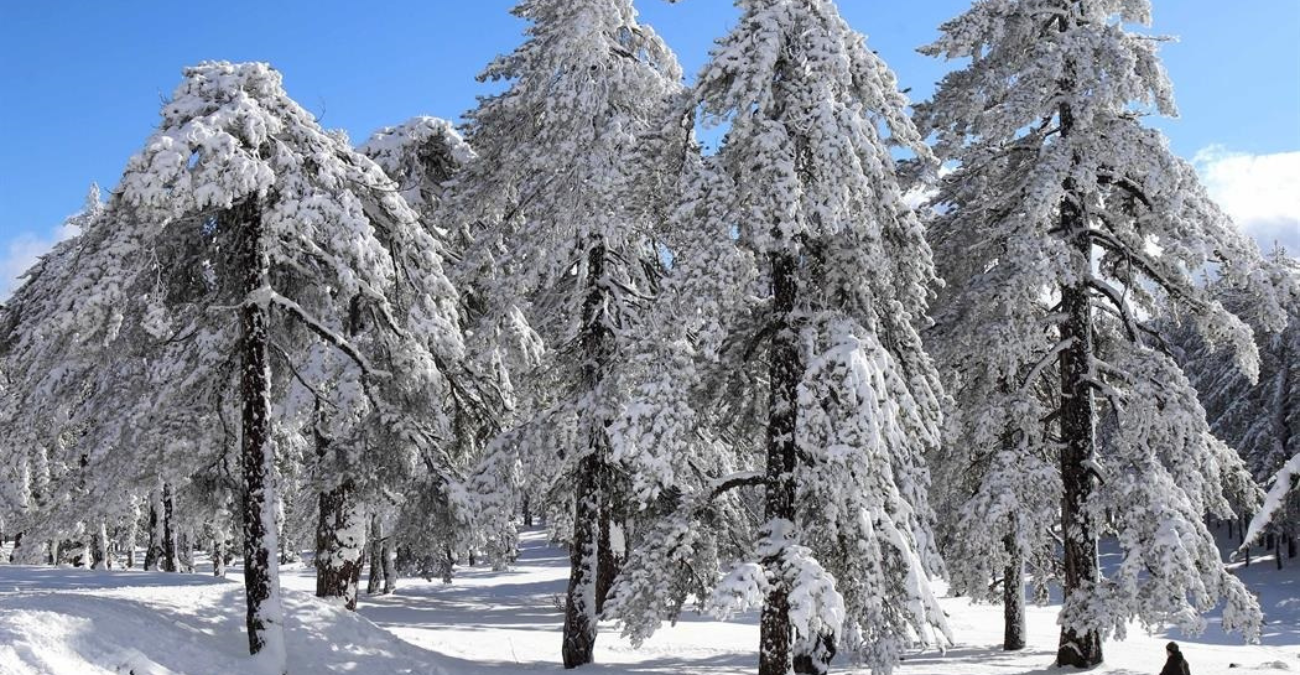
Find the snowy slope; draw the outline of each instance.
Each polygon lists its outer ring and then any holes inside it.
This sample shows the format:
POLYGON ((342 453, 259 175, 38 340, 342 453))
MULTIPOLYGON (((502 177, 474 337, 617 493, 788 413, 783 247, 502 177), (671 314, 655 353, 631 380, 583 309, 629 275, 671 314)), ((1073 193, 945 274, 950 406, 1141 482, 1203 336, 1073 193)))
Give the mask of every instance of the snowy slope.
MULTIPOLYGON (((246 653, 242 585, 205 576, 120 571, 96 572, 65 568, 0 566, 0 675, 132 673, 142 675, 252 673, 246 653)), ((396 639, 369 622, 303 593, 289 592, 285 596, 288 646, 293 655, 294 673, 451 673, 438 667, 439 657, 396 639)))
MULTIPOLYGON (((291 667, 293 673, 424 673, 460 675, 559 672, 560 610, 567 570, 567 557, 536 532, 528 533, 518 566, 505 573, 483 567, 463 570, 453 585, 404 579, 396 595, 363 599, 358 617, 310 597, 314 582, 310 566, 292 565, 285 569, 291 667)), ((241 589, 234 581, 218 581, 206 576, 132 572, 103 572, 0 565, 0 675, 40 673, 79 675, 86 673, 247 673, 241 589)), ((1164 642, 1179 639, 1197 674, 1300 672, 1300 564, 1277 572, 1271 558, 1257 558, 1250 568, 1235 570, 1260 597, 1268 619, 1263 646, 1246 646, 1211 627, 1201 639, 1186 640, 1172 632, 1149 634, 1133 625, 1128 641, 1107 643, 1107 665, 1090 672, 1112 675, 1155 675, 1162 665, 1164 642)), ((753 615, 726 624, 693 615, 662 631, 638 651, 605 624, 597 645, 597 664, 583 672, 608 675, 737 675, 754 672, 757 625, 753 615)), ((914 654, 897 671, 903 675, 1025 675, 1061 673, 1051 667, 1056 637, 1055 607, 1029 608, 1029 649, 1015 654, 1002 653, 1000 606, 972 606, 966 599, 943 599, 959 643, 945 654, 914 654)), ((863 673, 846 664, 838 664, 836 673, 863 673)))

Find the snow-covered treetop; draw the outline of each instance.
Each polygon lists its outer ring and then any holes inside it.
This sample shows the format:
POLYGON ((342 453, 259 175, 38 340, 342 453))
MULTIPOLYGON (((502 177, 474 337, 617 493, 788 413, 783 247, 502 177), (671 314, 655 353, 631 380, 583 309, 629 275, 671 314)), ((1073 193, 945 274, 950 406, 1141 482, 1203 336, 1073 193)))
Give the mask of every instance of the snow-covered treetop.
POLYGON ((952 59, 971 59, 969 66, 946 76, 933 104, 953 118, 953 124, 938 129, 940 152, 964 145, 968 136, 985 139, 1007 139, 1042 121, 1045 113, 1064 103, 1072 109, 1079 127, 1108 122, 1105 118, 1136 104, 1166 115, 1176 115, 1171 84, 1156 54, 1160 39, 1128 31, 1126 25, 1151 25, 1150 0, 996 0, 976 3, 969 11, 941 25, 941 38, 921 50, 924 54, 952 59), (1061 86, 1067 80, 1072 83, 1068 90, 1061 86))
POLYGON ((1035 273, 1048 286, 1075 284, 1078 269, 1085 269, 1065 237, 1038 237, 1057 228, 1057 210, 1063 199, 1079 199, 1091 226, 1088 236, 1099 253, 1100 273, 1088 282, 1122 317, 1136 340, 1141 338, 1133 324, 1137 315, 1171 315, 1193 322, 1211 342, 1232 347, 1247 372, 1257 367, 1250 330, 1196 284, 1196 275, 1210 264, 1231 284, 1260 293, 1270 330, 1283 326, 1285 297, 1294 291, 1267 284, 1260 253, 1208 196, 1190 164, 1173 155, 1160 132, 1142 126, 1142 113, 1175 114, 1171 85, 1156 55, 1160 39, 1131 31, 1129 25, 1150 23, 1150 4, 1145 0, 1003 0, 982 3, 943 25, 941 38, 922 52, 970 62, 944 78, 931 102, 918 106, 918 122, 924 131, 938 134, 937 152, 944 160, 961 158, 962 166, 948 178, 951 183, 984 185, 978 204, 968 204, 957 217, 969 222, 974 213, 992 229, 1025 234, 1046 248, 1031 254, 1040 261, 1035 273))
POLYGON ((932 276, 922 229, 913 211, 903 202, 890 149, 900 145, 925 158, 929 153, 905 112, 907 101, 888 66, 866 46, 865 38, 847 25, 832 2, 825 0, 741 0, 742 17, 736 29, 718 43, 696 86, 705 122, 729 122, 731 126, 721 155, 734 179, 740 235, 758 251, 816 249, 812 242, 842 237, 842 250, 871 264, 849 270, 842 260, 825 265, 825 292, 850 302, 870 304, 866 297, 896 298, 905 311, 923 310, 932 276))
MULTIPOLYGON (((428 116, 417 116, 397 126, 385 127, 375 132, 358 150, 376 162, 399 186, 402 195, 415 210, 425 216, 443 200, 444 184, 475 158, 475 154, 450 121, 428 116)), ((425 223, 431 227, 437 223, 425 223)))
POLYGON ((121 197, 163 228, 179 219, 227 209, 248 198, 261 200, 264 238, 272 265, 306 266, 325 276, 335 294, 349 298, 359 296, 385 312, 391 309, 384 290, 400 278, 413 282, 402 287, 414 292, 405 298, 413 332, 437 342, 437 352, 457 354, 455 293, 442 274, 440 245, 418 225, 418 218, 400 196, 393 183, 376 164, 353 150, 340 134, 327 132, 283 90, 281 75, 265 63, 208 62, 185 70, 185 79, 163 110, 163 122, 141 153, 130 159, 120 187, 121 197))
MULTIPOLYGON (((516 6, 513 13, 531 23, 524 44, 490 64, 479 79, 506 82, 506 91, 481 99, 479 107, 467 114, 469 139, 480 159, 467 169, 457 208, 449 210, 448 217, 486 225, 492 234, 479 243, 496 251, 479 250, 469 264, 498 268, 482 259, 491 255, 513 271, 511 296, 519 297, 562 280, 581 256, 576 243, 599 244, 633 261, 641 256, 630 252, 642 246, 650 226, 630 195, 640 187, 633 158, 647 134, 654 129, 662 108, 680 88, 681 72, 672 53, 652 29, 638 23, 630 0, 529 0, 516 6)), ((559 311, 558 316, 577 316, 577 312, 559 311)))

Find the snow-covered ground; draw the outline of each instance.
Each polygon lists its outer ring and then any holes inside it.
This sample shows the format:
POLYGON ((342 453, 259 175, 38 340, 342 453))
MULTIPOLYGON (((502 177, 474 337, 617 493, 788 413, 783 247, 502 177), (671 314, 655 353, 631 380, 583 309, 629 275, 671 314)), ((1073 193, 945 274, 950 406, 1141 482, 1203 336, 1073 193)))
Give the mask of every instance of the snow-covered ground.
MULTIPOLYGON (((358 616, 312 598, 313 578, 310 566, 292 565, 284 569, 291 668, 293 673, 415 673, 480 675, 529 672, 559 672, 561 605, 568 563, 564 553, 547 545, 541 532, 527 533, 518 566, 505 573, 482 567, 462 571, 453 585, 404 579, 395 595, 363 599, 358 616)), ((123 673, 139 675, 249 673, 238 569, 225 582, 208 576, 0 565, 0 675, 123 673)), ((1135 625, 1127 641, 1107 643, 1107 665, 1090 672, 1117 675, 1155 675, 1163 663, 1164 644, 1170 639, 1180 640, 1196 674, 1300 672, 1300 564, 1277 572, 1271 558, 1257 558, 1250 567, 1236 570, 1260 596, 1268 618, 1262 645, 1246 646, 1217 630, 1213 617, 1206 635, 1188 640, 1174 632, 1147 633, 1135 625)), ((608 625, 598 641, 597 664, 584 672, 633 675, 670 674, 728 675, 754 672, 757 628, 753 615, 729 624, 691 615, 635 650, 608 625)), ((1029 608, 1030 648, 1014 654, 1002 653, 1000 606, 973 606, 965 599, 943 600, 959 644, 946 653, 912 654, 899 671, 904 675, 1020 675, 1054 673, 1055 607, 1029 608)), ((835 672, 863 672, 842 663, 835 672)))

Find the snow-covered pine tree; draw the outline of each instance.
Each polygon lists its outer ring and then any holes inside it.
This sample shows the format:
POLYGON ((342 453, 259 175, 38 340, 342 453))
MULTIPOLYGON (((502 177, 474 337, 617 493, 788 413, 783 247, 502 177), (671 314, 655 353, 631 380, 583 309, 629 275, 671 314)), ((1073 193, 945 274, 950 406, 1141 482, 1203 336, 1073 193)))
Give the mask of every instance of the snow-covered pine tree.
MULTIPOLYGON (((162 436, 192 442, 182 467, 221 465, 228 451, 242 463, 245 566, 250 649, 281 671, 285 664, 276 562, 275 435, 292 434, 294 400, 315 401, 335 411, 328 428, 339 451, 326 467, 323 492, 435 460, 449 433, 441 364, 459 360, 462 350, 456 316, 457 297, 441 269, 440 250, 378 166, 349 147, 344 137, 326 132, 283 92, 280 75, 266 65, 210 62, 185 70, 185 79, 163 110, 163 124, 128 166, 108 218, 79 241, 75 269, 45 301, 48 312, 17 320, 21 345, 50 334, 93 354, 114 353, 120 369, 99 369, 72 425, 96 443, 95 457, 120 466, 151 463, 131 452, 162 436), (116 392, 111 385, 114 374, 129 377, 116 392), (355 470, 363 453, 373 472, 355 470), (176 419, 187 419, 191 427, 170 428, 176 419), (213 439, 194 438, 197 428, 213 439)), ((26 393, 41 397, 56 388, 37 386, 26 393)), ((30 374, 35 360, 16 363, 30 374)))
MULTIPOLYGON (((1199 613, 1226 599, 1225 628, 1253 637, 1259 625, 1259 607, 1239 581, 1226 572, 1202 516, 1229 511, 1228 492, 1243 484, 1241 463, 1211 435, 1188 383, 1164 349, 1151 321, 1169 315, 1196 327, 1211 343, 1234 351, 1247 371, 1254 372, 1256 356, 1249 328, 1194 283, 1193 274, 1212 262, 1228 282, 1243 287, 1259 282, 1261 256, 1209 199, 1190 166, 1173 156, 1159 132, 1141 126, 1142 112, 1174 113, 1171 88, 1155 53, 1159 40, 1128 30, 1151 19, 1147 0, 1014 0, 978 5, 942 26, 942 37, 923 52, 970 62, 943 80, 932 102, 919 108, 921 130, 937 133, 937 155, 961 165, 946 180, 939 237, 962 227, 978 230, 978 246, 949 249, 987 290, 970 294, 968 311, 946 318, 963 323, 945 329, 1008 344, 1007 353, 971 341, 972 379, 958 384, 1025 393, 1012 419, 975 418, 992 424, 978 452, 996 456, 1005 437, 1021 456, 1039 421, 1051 421, 1059 440, 1065 600, 1058 664, 1090 667, 1102 661, 1102 637, 1123 635, 1129 620, 1175 621, 1186 630, 1200 629, 1199 613), (1114 533, 1124 552, 1124 562, 1106 578, 1098 567, 1097 538, 1114 533), (1043 409, 1026 395, 1050 375, 1058 378, 1051 408, 1043 409)), ((1267 300, 1268 323, 1276 329, 1281 317, 1276 298, 1267 300)))
POLYGON ((1002 230, 1003 224, 997 218, 977 219, 990 193, 1013 187, 995 181, 1009 175, 1016 181, 1024 176, 1012 164, 1031 161, 1033 154, 1019 150, 988 161, 998 163, 998 169, 971 178, 951 176, 939 184, 932 201, 945 206, 930 218, 927 231, 943 286, 933 307, 934 324, 925 334, 926 344, 940 368, 951 404, 942 448, 930 458, 934 481, 932 496, 938 514, 938 541, 949 571, 952 590, 982 602, 999 596, 1004 605, 1004 649, 1013 650, 1025 647, 1026 630, 1024 574, 1028 566, 1041 593, 1056 573, 1054 520, 1059 512, 1060 489, 1059 452, 1049 419, 1056 397, 1053 362, 1042 362, 1055 343, 1050 320, 1051 304, 1043 290, 1049 285, 1035 259, 1033 238, 1002 230), (1029 378, 1035 368, 1042 369, 1043 377, 1029 378), (1001 594, 990 580, 1000 580, 1001 594))
POLYGON ((736 245, 731 228, 728 176, 719 170, 717 157, 703 157, 686 134, 694 118, 684 115, 678 139, 666 132, 662 149, 677 149, 661 158, 678 173, 677 185, 662 200, 671 207, 659 240, 671 253, 671 266, 649 311, 644 334, 622 375, 631 394, 610 428, 613 454, 630 475, 636 517, 627 536, 629 552, 605 613, 622 624, 622 632, 638 646, 667 621, 675 621, 689 599, 703 612, 722 575, 722 561, 743 558, 763 510, 761 494, 752 489, 764 485, 761 463, 763 407, 750 390, 754 373, 730 369, 729 351, 746 347, 733 338, 753 334, 737 327, 753 318, 747 298, 763 291, 756 286, 757 271, 750 252, 736 245))
POLYGON ((450 269, 461 300, 459 315, 466 338, 466 354, 453 381, 451 404, 454 449, 447 456, 467 474, 464 484, 433 475, 433 482, 411 485, 409 498, 399 507, 397 515, 387 514, 377 520, 384 549, 375 553, 380 564, 395 562, 402 572, 451 580, 457 555, 468 550, 485 550, 498 565, 515 549, 512 528, 508 543, 499 541, 497 530, 477 526, 479 522, 491 523, 495 518, 482 516, 486 506, 509 496, 471 471, 481 452, 496 435, 512 425, 517 406, 513 379, 537 365, 541 340, 510 306, 514 298, 497 298, 489 293, 494 270, 465 261, 473 244, 472 225, 450 210, 458 208, 452 196, 461 172, 476 158, 474 152, 450 122, 424 115, 376 132, 358 149, 377 162, 400 187, 404 197, 419 214, 426 228, 443 243, 449 258, 457 262, 450 269), (395 560, 393 555, 400 543, 403 556, 395 560))
MULTIPOLYGON (((1300 533, 1300 493, 1292 492, 1296 458, 1300 453, 1300 302, 1288 307, 1288 322, 1285 330, 1270 333, 1258 318, 1258 297, 1248 289, 1234 288, 1218 279, 1207 282, 1216 298, 1255 328, 1256 343, 1260 354, 1259 379, 1254 384, 1236 365, 1230 355, 1216 350, 1192 330, 1175 331, 1173 340, 1178 357, 1203 405, 1214 434, 1239 452, 1256 481, 1270 489, 1265 505, 1257 511, 1243 545, 1250 546, 1270 523, 1274 533, 1292 540, 1300 533)), ((1300 286, 1300 263, 1279 246, 1270 256, 1276 286, 1300 286)))
MULTIPOLYGON (((731 317, 720 366, 742 383, 719 408, 757 412, 766 421, 741 433, 739 443, 758 452, 749 462, 763 468, 764 514, 754 547, 714 592, 713 604, 724 614, 751 605, 763 605, 759 673, 785 675, 792 666, 811 673, 823 670, 836 649, 845 649, 880 673, 891 671, 906 646, 943 643, 947 629, 927 579, 941 568, 932 540, 923 454, 938 442, 941 396, 934 368, 921 348, 916 326, 923 321, 934 272, 918 218, 903 202, 890 147, 896 144, 929 155, 904 111, 907 103, 888 68, 845 23, 834 4, 824 0, 740 0, 741 17, 732 33, 718 43, 693 92, 704 122, 730 124, 714 165, 725 178, 706 198, 722 200, 721 217, 701 219, 717 228, 708 235, 741 246, 750 269, 738 275, 755 281, 720 318, 731 317)), ((726 412, 712 409, 706 419, 718 420, 726 412)), ((738 484, 725 481, 711 487, 720 491, 738 484)), ((687 172, 707 181, 710 171, 687 172)), ((706 502, 713 489, 698 493, 706 502)))
MULTIPOLYGON (((77 234, 57 244, 23 275, 23 283, 7 301, 0 330, 0 357, 8 384, 0 417, 4 432, 0 437, 0 453, 14 472, 14 521, 28 532, 24 542, 14 550, 15 559, 30 563, 39 562, 49 544, 82 529, 85 516, 106 515, 105 510, 67 508, 73 497, 86 489, 85 471, 73 471, 70 467, 84 468, 82 449, 76 445, 77 425, 69 421, 86 395, 86 374, 105 363, 100 355, 69 349, 68 342, 53 335, 42 319, 58 311, 58 298, 76 278, 85 233, 96 229, 106 216, 98 187, 92 184, 82 210, 65 221, 61 229, 77 234)), ((57 556, 50 550, 50 560, 57 563, 57 556)))
MULTIPOLYGON (((571 564, 563 644, 563 663, 570 668, 591 663, 596 633, 598 577, 609 579, 613 571, 609 547, 600 547, 615 493, 607 488, 614 477, 607 429, 622 396, 613 374, 638 322, 639 307, 651 290, 660 265, 648 234, 647 217, 628 196, 637 186, 633 154, 663 102, 678 90, 681 75, 673 55, 650 27, 639 24, 630 0, 525 0, 512 13, 530 23, 523 45, 489 65, 480 79, 505 82, 505 91, 485 98, 467 116, 468 139, 479 158, 465 169, 450 217, 474 237, 462 264, 476 271, 488 310, 504 324, 511 310, 523 309, 529 323, 543 337, 550 354, 540 371, 527 383, 529 412, 521 428, 495 442, 484 461, 484 482, 495 492, 516 490, 514 453, 520 453, 528 475, 555 512, 568 512, 571 564)), ((493 508, 501 517, 514 518, 514 509, 493 508)))

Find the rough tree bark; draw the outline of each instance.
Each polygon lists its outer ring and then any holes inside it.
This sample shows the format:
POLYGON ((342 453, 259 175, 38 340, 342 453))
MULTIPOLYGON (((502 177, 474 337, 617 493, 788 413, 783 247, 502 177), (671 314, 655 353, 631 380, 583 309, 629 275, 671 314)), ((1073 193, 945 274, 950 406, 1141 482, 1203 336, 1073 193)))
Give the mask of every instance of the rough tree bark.
MULTIPOLYGON (((592 662, 597 632, 597 587, 599 548, 599 532, 603 467, 607 443, 605 422, 591 410, 586 432, 588 445, 577 469, 574 521, 570 555, 571 568, 567 592, 562 652, 565 669, 575 668, 592 662)), ((601 312, 607 300, 605 269, 607 252, 603 240, 597 238, 589 243, 587 276, 580 337, 581 351, 586 357, 581 368, 586 391, 594 391, 600 386, 602 377, 611 357, 612 347, 610 329, 602 324, 601 312)))
POLYGON ((596 604, 597 615, 603 613, 605 604, 619 570, 619 566, 611 547, 612 505, 612 493, 609 483, 608 466, 602 466, 602 470, 598 525, 596 604))
POLYGON ((215 577, 224 577, 226 572, 225 564, 226 546, 226 541, 222 533, 218 532, 213 539, 212 551, 213 569, 213 573, 215 577))
MULTIPOLYGON (((1085 511, 1095 487, 1095 476, 1091 468, 1096 459, 1095 396, 1090 377, 1095 348, 1088 281, 1091 277, 1092 247, 1088 223, 1073 179, 1067 178, 1064 184, 1065 196, 1060 207, 1060 233, 1074 250, 1078 269, 1077 282, 1061 287, 1061 308, 1066 318, 1061 325, 1061 339, 1070 343, 1060 354, 1061 399, 1060 424, 1062 443, 1060 458, 1063 492, 1061 508, 1064 557, 1063 591, 1067 602, 1073 594, 1094 592, 1100 576, 1096 535, 1085 511)), ((1089 668, 1103 663, 1101 636, 1094 630, 1080 631, 1066 624, 1061 631, 1056 665, 1089 668)), ((1059 111, 1060 139, 1066 143, 1073 131, 1074 115, 1068 103, 1061 103, 1059 111)), ((1074 90, 1072 65, 1068 64, 1066 74, 1059 87, 1063 93, 1074 90)), ((1059 20, 1061 32, 1067 31, 1070 18, 1063 15, 1059 20)))
MULTIPOLYGON (((792 527, 794 519, 794 472, 796 458, 795 437, 797 388, 803 371, 792 317, 798 290, 795 276, 796 262, 792 253, 776 252, 771 254, 774 300, 772 317, 774 325, 769 366, 770 391, 769 418, 767 430, 765 517, 767 521, 763 535, 776 540, 784 538, 785 533, 772 532, 772 527, 792 527)), ((778 576, 772 585, 761 612, 760 634, 759 675, 787 675, 792 666, 789 588, 778 576)), ((777 551, 763 563, 770 571, 779 565, 782 551, 777 551)))
POLYGON ((599 458, 592 454, 580 461, 577 479, 577 491, 570 558, 571 568, 566 600, 563 651, 564 667, 569 669, 592 663, 596 634, 595 607, 598 539, 596 535, 598 516, 597 482, 594 475, 599 471, 599 458))
POLYGON ((91 549, 91 556, 92 560, 91 569, 97 570, 101 570, 109 567, 108 539, 105 523, 100 522, 96 531, 92 536, 91 549))
POLYGON ((126 554, 126 567, 129 569, 135 567, 135 555, 136 543, 138 536, 138 512, 131 520, 127 528, 124 542, 123 542, 126 554))
POLYGON ((1003 587, 1004 595, 1004 651, 1014 651, 1024 649, 1026 644, 1027 625, 1023 577, 1024 571, 1024 560, 1020 548, 1011 534, 1004 538, 1004 547, 1009 556, 1007 565, 1004 571, 1003 587))
POLYGON ((241 231, 240 263, 244 276, 243 290, 245 297, 241 312, 242 359, 240 377, 242 411, 241 466, 245 478, 241 498, 244 544, 244 573, 247 607, 246 621, 251 655, 262 655, 264 662, 277 672, 284 673, 287 668, 283 629, 283 612, 279 587, 275 517, 276 497, 274 486, 274 447, 271 442, 269 398, 270 394, 268 315, 267 307, 260 297, 269 286, 269 262, 264 247, 260 203, 251 198, 231 210, 232 225, 241 231))
POLYGON ((171 487, 169 483, 164 482, 162 489, 162 511, 163 509, 161 551, 163 572, 176 572, 178 568, 176 538, 176 533, 173 525, 174 507, 171 487))
POLYGON ((319 494, 319 516, 316 534, 316 597, 341 599, 346 609, 355 611, 357 602, 357 582, 363 562, 362 554, 364 530, 361 522, 362 514, 358 513, 353 502, 355 483, 349 478, 337 487, 319 494))
POLYGON ((379 592, 383 566, 382 557, 382 545, 381 541, 383 536, 378 514, 370 516, 368 538, 369 562, 370 568, 367 589, 367 595, 373 595, 379 592))
POLYGON ((145 571, 157 571, 160 560, 163 556, 162 551, 162 538, 160 533, 161 521, 160 491, 156 490, 150 494, 150 506, 148 522, 148 538, 143 565, 145 571))
POLYGON ((382 543, 381 552, 381 561, 383 576, 383 586, 382 593, 386 595, 394 592, 397 584, 396 555, 396 551, 395 546, 391 537, 385 537, 382 543))

